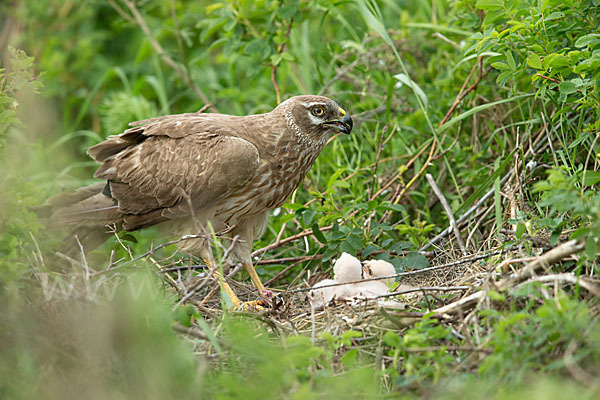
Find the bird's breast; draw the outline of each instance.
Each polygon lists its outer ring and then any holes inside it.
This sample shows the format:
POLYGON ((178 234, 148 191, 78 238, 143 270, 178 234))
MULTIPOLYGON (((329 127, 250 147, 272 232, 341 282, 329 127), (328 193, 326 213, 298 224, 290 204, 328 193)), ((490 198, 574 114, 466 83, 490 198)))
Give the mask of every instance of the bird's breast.
POLYGON ((239 190, 218 206, 215 216, 229 226, 236 225, 240 219, 262 213, 267 210, 281 206, 300 184, 318 155, 291 146, 280 148, 280 152, 274 152, 274 156, 261 161, 257 170, 243 190, 239 190))

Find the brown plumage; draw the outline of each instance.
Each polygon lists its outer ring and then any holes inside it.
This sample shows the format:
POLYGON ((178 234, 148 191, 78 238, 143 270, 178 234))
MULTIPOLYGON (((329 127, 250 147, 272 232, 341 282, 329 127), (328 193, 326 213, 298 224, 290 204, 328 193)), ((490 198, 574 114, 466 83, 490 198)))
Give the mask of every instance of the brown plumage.
MULTIPOLYGON (((74 228, 84 237, 83 231, 106 232, 106 225, 114 225, 121 230, 132 231, 158 224, 171 235, 208 234, 208 223, 217 232, 226 232, 226 237, 239 237, 230 254, 230 263, 243 262, 258 289, 264 289, 251 265, 252 242, 265 228, 268 210, 280 206, 299 185, 333 132, 350 133, 353 120, 332 100, 319 96, 297 96, 289 99, 267 114, 244 116, 193 113, 165 116, 132 123, 130 129, 90 148, 87 153, 101 164, 94 176, 104 182, 50 200, 51 204, 63 206, 53 213, 51 220, 56 224, 74 228)), ((210 263, 214 263, 208 239, 187 239, 181 247, 183 251, 199 256, 210 263)))

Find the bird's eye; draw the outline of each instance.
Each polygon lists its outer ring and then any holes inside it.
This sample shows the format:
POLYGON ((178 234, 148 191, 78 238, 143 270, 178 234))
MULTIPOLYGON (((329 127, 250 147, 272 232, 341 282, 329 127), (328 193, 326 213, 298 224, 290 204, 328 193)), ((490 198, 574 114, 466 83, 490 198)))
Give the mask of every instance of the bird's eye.
POLYGON ((323 115, 324 115, 325 111, 324 107, 320 106, 314 106, 311 111, 313 115, 319 117, 323 115))

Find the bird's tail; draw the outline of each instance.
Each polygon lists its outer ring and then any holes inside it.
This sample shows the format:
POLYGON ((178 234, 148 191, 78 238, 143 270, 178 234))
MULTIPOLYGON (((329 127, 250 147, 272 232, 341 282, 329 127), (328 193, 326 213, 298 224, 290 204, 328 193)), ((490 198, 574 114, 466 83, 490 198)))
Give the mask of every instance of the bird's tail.
POLYGON ((109 238, 112 233, 107 226, 114 226, 118 231, 122 224, 122 215, 115 200, 103 193, 105 183, 99 183, 79 189, 74 192, 60 194, 48 199, 46 203, 35 210, 46 222, 50 229, 62 229, 70 231, 61 250, 61 253, 78 260, 82 250, 86 252, 93 250, 109 238))

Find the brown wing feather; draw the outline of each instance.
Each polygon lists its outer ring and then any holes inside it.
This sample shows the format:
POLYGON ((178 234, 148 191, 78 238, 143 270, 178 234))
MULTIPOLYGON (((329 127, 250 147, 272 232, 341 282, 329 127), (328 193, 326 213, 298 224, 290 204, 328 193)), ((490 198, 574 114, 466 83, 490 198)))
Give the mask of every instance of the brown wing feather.
POLYGON ((94 177, 108 180, 112 197, 117 200, 120 212, 124 214, 124 228, 130 230, 152 225, 163 220, 188 215, 190 211, 185 197, 189 196, 196 211, 209 207, 243 186, 254 176, 259 162, 258 148, 246 140, 236 137, 220 123, 221 115, 213 118, 165 118, 146 126, 132 128, 123 133, 93 147, 88 152, 95 159, 103 162, 94 177), (159 126, 166 130, 160 135, 159 126), (200 133, 203 128, 210 129, 200 133))
POLYGON ((188 113, 186 114, 169 115, 130 123, 131 128, 118 135, 109 136, 107 140, 89 148, 87 152, 95 161, 103 162, 131 146, 138 144, 153 136, 163 136, 173 138, 181 138, 192 135, 200 135, 208 133, 219 134, 225 136, 235 136, 236 122, 244 118, 221 114, 208 114, 188 113))

